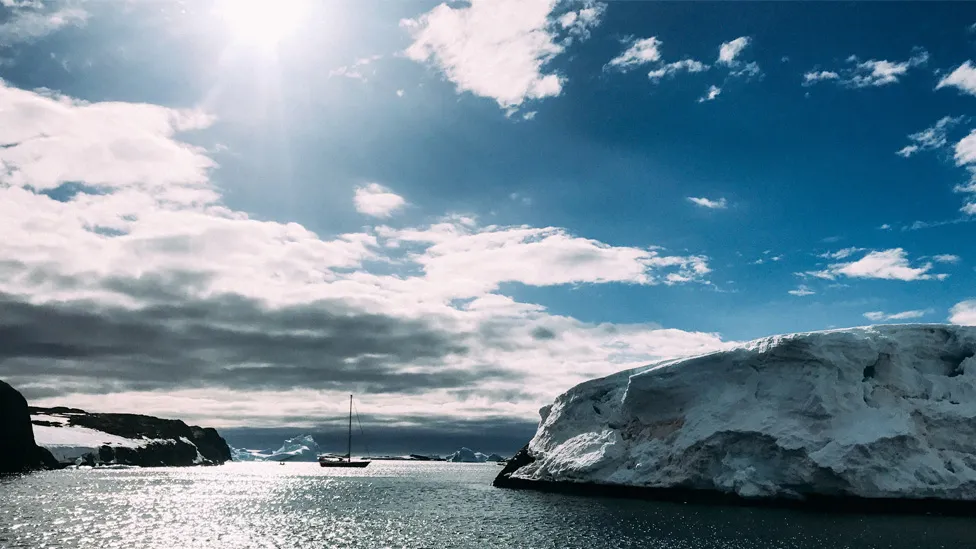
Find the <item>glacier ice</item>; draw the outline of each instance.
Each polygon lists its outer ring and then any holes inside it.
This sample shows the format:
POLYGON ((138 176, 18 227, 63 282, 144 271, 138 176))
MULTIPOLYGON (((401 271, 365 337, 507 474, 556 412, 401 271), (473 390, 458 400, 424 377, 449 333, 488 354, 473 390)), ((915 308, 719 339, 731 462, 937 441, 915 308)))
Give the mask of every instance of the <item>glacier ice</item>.
POLYGON ((232 457, 233 461, 286 461, 315 462, 322 452, 318 444, 311 435, 303 435, 285 440, 280 448, 271 452, 266 451, 231 448, 232 457))
POLYGON ((446 457, 446 461, 458 463, 482 463, 487 461, 488 456, 479 452, 476 452, 466 447, 463 447, 446 457))
POLYGON ((976 500, 976 327, 937 325, 889 325, 767 337, 730 350, 689 358, 667 361, 589 381, 572 388, 540 411, 541 423, 522 460, 498 478, 528 487, 535 481, 654 488, 697 489, 754 498, 778 497, 800 499, 816 496, 976 500))

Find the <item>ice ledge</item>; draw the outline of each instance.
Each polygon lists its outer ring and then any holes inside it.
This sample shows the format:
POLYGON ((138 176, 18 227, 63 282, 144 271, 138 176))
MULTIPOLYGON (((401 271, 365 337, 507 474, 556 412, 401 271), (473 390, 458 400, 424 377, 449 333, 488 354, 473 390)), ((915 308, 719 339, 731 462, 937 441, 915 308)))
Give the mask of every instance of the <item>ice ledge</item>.
POLYGON ((633 492, 662 497, 662 492, 725 498, 808 502, 862 499, 875 501, 914 500, 913 508, 931 501, 976 502, 976 333, 976 328, 944 325, 887 325, 762 338, 727 351, 650 365, 580 384, 542 410, 542 422, 520 465, 507 467, 498 478, 501 485, 633 492))

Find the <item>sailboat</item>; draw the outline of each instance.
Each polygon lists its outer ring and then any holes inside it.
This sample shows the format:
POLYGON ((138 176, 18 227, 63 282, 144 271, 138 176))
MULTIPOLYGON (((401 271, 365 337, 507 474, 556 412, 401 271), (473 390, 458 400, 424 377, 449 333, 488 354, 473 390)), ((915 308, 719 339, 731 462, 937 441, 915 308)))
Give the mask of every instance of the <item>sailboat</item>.
POLYGON ((366 460, 352 461, 351 457, 352 435, 352 427, 353 395, 350 395, 348 427, 348 439, 347 453, 345 456, 323 455, 318 457, 318 461, 321 467, 342 467, 363 468, 369 465, 370 461, 366 460))

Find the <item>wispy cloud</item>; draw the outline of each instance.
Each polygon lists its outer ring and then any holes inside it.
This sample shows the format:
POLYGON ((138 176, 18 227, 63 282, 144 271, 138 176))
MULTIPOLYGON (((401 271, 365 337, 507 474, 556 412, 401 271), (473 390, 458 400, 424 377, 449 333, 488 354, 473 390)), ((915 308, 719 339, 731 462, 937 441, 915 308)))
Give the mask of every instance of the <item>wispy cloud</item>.
POLYGON ((867 312, 863 314, 864 317, 873 322, 885 322, 892 321, 911 320, 921 318, 933 312, 930 308, 923 310, 912 310, 889 314, 881 311, 877 311, 867 312))
POLYGON ((961 258, 957 255, 947 254, 940 254, 932 257, 932 260, 941 263, 955 264, 960 262, 961 258))
POLYGON ((52 9, 39 2, 15 2, 8 0, 4 0, 2 7, 8 11, 8 16, 0 26, 0 47, 37 40, 68 26, 82 26, 87 22, 89 15, 85 10, 79 7, 59 7, 52 9))
POLYGON ((832 81, 847 87, 854 88, 878 87, 896 83, 912 68, 918 67, 927 63, 929 56, 928 52, 922 49, 916 49, 908 60, 899 62, 893 61, 872 59, 863 61, 854 54, 847 58, 849 66, 836 71, 815 69, 803 74, 803 85, 807 86, 826 81, 832 81))
POLYGON ((586 30, 598 24, 602 10, 595 9, 592 2, 577 12, 572 21, 564 14, 554 15, 558 3, 547 0, 473 0, 464 4, 441 4, 416 19, 403 20, 400 24, 411 33, 413 42, 405 51, 406 57, 420 63, 426 63, 437 69, 462 92, 493 99, 504 109, 510 112, 529 100, 560 96, 565 78, 545 66, 564 51, 568 44, 560 40, 559 31, 584 39, 586 30))
POLYGON ((965 118, 962 116, 953 117, 949 116, 945 116, 936 122, 933 126, 909 135, 910 144, 896 152, 899 156, 907 158, 920 151, 939 149, 945 147, 948 143, 947 133, 965 118))
POLYGON ((394 193, 389 189, 377 183, 370 183, 355 190, 354 204, 357 211, 366 215, 383 218, 388 217, 405 206, 406 202, 402 197, 394 193))
POLYGON ((727 202, 725 198, 720 198, 716 200, 703 197, 687 197, 687 200, 698 206, 710 209, 723 209, 727 208, 727 202))
POLYGON ((818 271, 807 271, 805 275, 831 280, 839 277, 909 281, 928 280, 944 280, 949 275, 940 273, 930 273, 933 268, 933 263, 924 263, 916 267, 912 267, 908 259, 907 254, 901 247, 882 251, 872 251, 856 261, 851 262, 831 264, 826 269, 818 271))
MULTIPOLYGON (((367 67, 374 62, 384 57, 379 54, 358 59, 350 65, 341 67, 334 69, 329 72, 329 78, 338 76, 365 81, 369 78, 364 74, 367 67)), ((375 74, 375 69, 372 73, 375 74)))
POLYGON ((661 58, 659 47, 662 42, 655 37, 640 39, 633 39, 628 43, 628 47, 619 55, 611 60, 606 64, 605 68, 618 70, 623 72, 636 67, 650 63, 659 61, 661 58))
POLYGON ((673 76, 680 72, 696 73, 705 71, 709 69, 708 65, 692 59, 686 59, 667 64, 657 69, 653 70, 648 73, 648 77, 654 82, 658 82, 662 78, 666 76, 673 76))
POLYGON ((816 293, 807 286, 801 284, 795 289, 787 291, 791 295, 799 297, 803 297, 816 294, 816 293))
POLYGON ((935 89, 940 89, 948 87, 953 87, 964 93, 972 95, 976 95, 976 68, 971 61, 968 60, 940 80, 935 89))
POLYGON ((702 102, 711 101, 717 98, 721 93, 722 89, 714 85, 711 85, 704 96, 700 97, 697 102, 702 102))

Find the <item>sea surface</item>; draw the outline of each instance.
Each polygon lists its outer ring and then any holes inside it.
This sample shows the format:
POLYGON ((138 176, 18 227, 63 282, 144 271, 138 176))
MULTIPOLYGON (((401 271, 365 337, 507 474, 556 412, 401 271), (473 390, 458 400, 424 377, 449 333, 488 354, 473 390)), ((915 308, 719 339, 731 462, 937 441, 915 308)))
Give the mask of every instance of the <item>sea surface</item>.
POLYGON ((976 525, 972 519, 925 516, 840 515, 772 509, 692 505, 597 498, 495 489, 489 483, 501 468, 495 465, 401 462, 373 462, 366 470, 322 469, 314 463, 235 463, 217 467, 108 470, 64 470, 0 479, 0 548, 356 548, 620 548, 631 547, 680 549, 827 548, 976 548, 976 525))

